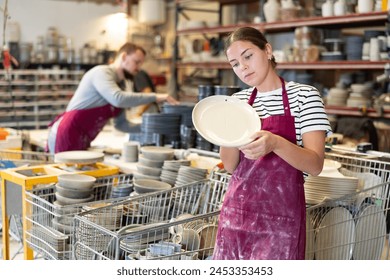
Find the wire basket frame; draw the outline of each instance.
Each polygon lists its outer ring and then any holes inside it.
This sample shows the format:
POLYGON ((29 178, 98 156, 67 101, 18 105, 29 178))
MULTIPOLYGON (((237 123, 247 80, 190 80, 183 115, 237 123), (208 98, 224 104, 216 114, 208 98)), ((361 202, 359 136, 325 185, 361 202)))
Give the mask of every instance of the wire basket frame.
MULTIPOLYGON (((29 151, 24 151, 9 149, 0 149, 0 169, 5 169, 24 166, 31 166, 45 164, 54 163, 54 155, 48 153, 29 151)), ((10 215, 9 220, 10 229, 9 234, 13 239, 21 244, 19 249, 15 253, 14 257, 22 251, 23 235, 22 216, 17 214, 13 214, 15 215, 10 215)), ((2 206, 0 201, 0 233, 2 229, 2 214, 1 216, 2 206)), ((1 188, 0 190, 0 197, 1 195, 1 188)))
POLYGON ((340 198, 325 201, 317 205, 307 208, 306 225, 307 229, 306 236, 306 259, 327 260, 368 260, 389 259, 389 250, 388 239, 389 230, 388 226, 389 222, 389 182, 387 182, 358 192, 354 194, 344 196, 340 198))
POLYGON ((93 205, 103 206, 115 202, 126 199, 130 196, 119 197, 113 196, 115 188, 121 185, 126 185, 133 186, 132 178, 132 174, 122 174, 98 178, 92 190, 93 200, 94 201, 67 205, 63 206, 57 203, 56 196, 56 187, 54 183, 38 185, 31 190, 26 191, 26 205, 29 210, 26 219, 28 227, 26 229, 27 242, 32 249, 47 259, 64 260, 71 259, 72 251, 73 221, 73 217, 93 205))
POLYGON ((75 216, 75 222, 73 254, 74 259, 105 259, 109 260, 126 259, 204 259, 211 256, 217 231, 219 212, 230 176, 226 174, 212 174, 209 179, 175 187, 169 190, 140 195, 118 203, 84 212, 75 216))
POLYGON ((332 152, 327 152, 324 157, 341 163, 340 173, 346 176, 358 178, 358 191, 338 198, 326 199, 320 203, 308 207, 306 213, 306 259, 367 259, 371 260, 389 258, 388 249, 388 236, 390 225, 389 198, 390 162, 382 161, 363 154, 351 154, 332 152))

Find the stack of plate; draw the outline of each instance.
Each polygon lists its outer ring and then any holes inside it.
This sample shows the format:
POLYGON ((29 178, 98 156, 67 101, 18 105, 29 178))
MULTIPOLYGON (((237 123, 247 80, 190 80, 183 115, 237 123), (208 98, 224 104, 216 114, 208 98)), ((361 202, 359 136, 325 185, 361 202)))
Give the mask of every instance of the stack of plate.
POLYGON ((181 165, 178 172, 175 184, 175 186, 180 186, 191 183, 199 181, 206 179, 208 170, 206 169, 194 167, 189 166, 181 165))
POLYGON ((353 177, 344 177, 340 172, 341 176, 338 177, 312 176, 309 175, 306 179, 304 184, 305 190, 306 202, 309 204, 317 204, 321 202, 326 199, 335 199, 345 195, 355 193, 358 189, 358 179, 353 177))
POLYGON ((163 104, 162 108, 162 112, 166 114, 177 114, 181 115, 181 124, 186 126, 189 127, 193 127, 192 118, 192 111, 195 105, 195 103, 186 102, 182 102, 178 105, 163 104))
POLYGON ((181 118, 181 114, 168 114, 152 113, 148 113, 142 115, 141 131, 143 135, 144 139, 148 143, 156 143, 156 136, 154 135, 160 135, 163 139, 162 143, 157 143, 158 144, 170 144, 174 141, 180 142, 180 132, 181 118))
POLYGON ((129 225, 120 229, 119 233, 125 236, 120 242, 120 248, 125 251, 130 253, 134 252, 138 252, 139 250, 146 249, 149 245, 165 239, 169 238, 169 233, 167 229, 157 228, 160 226, 165 224, 163 223, 153 223, 146 225, 141 225, 137 224, 135 225, 129 225), (144 231, 144 233, 136 233, 140 231, 144 231), (150 228, 158 227, 155 229, 150 229, 150 228), (146 232, 143 230, 147 230, 146 232))
POLYGON ((182 165, 186 166, 190 166, 191 162, 192 161, 186 160, 166 160, 163 165, 162 167, 162 171, 160 177, 161 181, 168 183, 172 185, 176 185, 175 184, 179 170, 182 165))
POLYGON ((137 194, 141 194, 159 191, 168 190, 172 188, 170 184, 156 180, 146 179, 135 179, 134 182, 134 190, 135 190, 137 194))
POLYGON ((112 187, 111 194, 111 198, 113 198, 126 197, 130 195, 130 194, 133 190, 133 185, 131 184, 120 184, 116 186, 114 186, 112 187))
POLYGON ((78 204, 93 201, 94 199, 93 188, 96 178, 88 175, 80 174, 62 174, 58 176, 58 182, 55 188, 55 194, 58 204, 63 206, 67 205, 78 204))
POLYGON ((347 106, 350 107, 370 107, 372 102, 371 98, 373 91, 372 87, 370 85, 364 84, 351 84, 351 88, 352 92, 351 92, 347 101, 347 106))
POLYGON ((139 163, 136 164, 137 170, 138 171, 135 175, 135 178, 138 179, 144 178, 145 179, 159 180, 160 178, 161 170, 162 170, 161 168, 151 167, 139 163))
POLYGON ((359 185, 359 180, 355 177, 349 177, 345 176, 337 170, 342 166, 337 162, 329 160, 325 160, 324 166, 323 170, 319 176, 313 176, 309 175, 305 180, 304 186, 305 190, 306 202, 309 204, 317 204, 321 202, 325 199, 333 199, 338 198, 344 195, 351 194, 355 193, 358 189, 359 185))
POLYGON ((345 106, 348 98, 349 97, 349 93, 346 89, 334 87, 329 90, 328 95, 326 101, 327 101, 327 105, 341 106, 345 106))

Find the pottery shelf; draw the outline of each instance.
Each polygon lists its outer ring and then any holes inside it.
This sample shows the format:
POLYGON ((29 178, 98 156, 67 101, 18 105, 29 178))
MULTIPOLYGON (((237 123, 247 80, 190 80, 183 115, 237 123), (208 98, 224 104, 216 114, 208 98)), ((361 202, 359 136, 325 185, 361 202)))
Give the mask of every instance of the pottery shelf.
POLYGON ((326 105, 326 110, 327 114, 332 114, 342 116, 351 116, 362 117, 379 118, 383 118, 390 119, 390 110, 383 110, 379 111, 373 108, 367 108, 363 107, 359 108, 355 107, 333 106, 328 105, 327 107, 326 105))
MULTIPOLYGON (((383 70, 386 64, 390 62, 390 60, 382 61, 344 61, 321 61, 309 63, 303 63, 298 62, 288 63, 278 63, 278 69, 285 70, 332 70, 336 69, 345 70, 359 70, 364 69, 383 70)), ((193 68, 212 69, 231 69, 231 67, 228 63, 224 62, 177 62, 177 68, 185 68, 189 67, 193 68)))
POLYGON ((350 14, 343 16, 317 17, 310 17, 291 20, 266 23, 262 23, 238 24, 213 27, 193 28, 177 30, 176 35, 183 35, 205 33, 209 34, 212 33, 228 33, 241 26, 250 26, 258 29, 264 32, 270 33, 274 32, 291 31, 298 27, 306 26, 326 28, 335 29, 339 29, 345 27, 357 27, 380 26, 384 26, 384 23, 387 19, 387 12, 374 12, 362 14, 350 14))

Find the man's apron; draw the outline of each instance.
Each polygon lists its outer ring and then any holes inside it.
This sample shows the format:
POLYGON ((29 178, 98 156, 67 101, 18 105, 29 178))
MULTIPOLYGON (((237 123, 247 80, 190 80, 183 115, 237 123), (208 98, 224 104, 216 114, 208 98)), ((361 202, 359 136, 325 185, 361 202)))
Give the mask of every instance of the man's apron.
POLYGON ((78 110, 74 110, 66 112, 57 118, 61 117, 62 118, 57 131, 55 147, 55 153, 74 150, 87 150, 90 146, 91 143, 106 124, 110 118, 116 117, 121 112, 121 108, 116 108, 109 104, 94 108, 78 110))
MULTIPOLYGON (((306 218, 303 173, 296 169, 272 152, 256 160, 245 159, 244 154, 240 151, 240 162, 231 178, 221 211, 215 249, 213 259, 262 259, 266 260, 285 259, 305 259, 305 244, 306 218)), ((280 136, 296 144, 296 135, 294 119, 291 113, 284 81, 281 77, 284 115, 276 116, 271 116, 262 120, 262 128, 280 136)), ((248 102, 252 106, 258 91, 255 87, 248 102)))

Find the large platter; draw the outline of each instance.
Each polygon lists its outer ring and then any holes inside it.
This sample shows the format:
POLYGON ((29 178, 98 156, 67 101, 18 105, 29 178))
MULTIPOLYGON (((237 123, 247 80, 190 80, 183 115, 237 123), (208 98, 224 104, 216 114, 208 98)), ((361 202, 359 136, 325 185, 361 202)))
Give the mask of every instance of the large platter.
POLYGON ((254 108, 245 102, 235 97, 229 96, 221 96, 211 96, 203 99, 196 104, 193 110, 192 115, 193 124, 200 135, 208 141, 216 145, 226 147, 239 147, 247 144, 252 141, 251 137, 253 134, 261 129, 261 122, 254 108))
POLYGON ((91 151, 78 150, 76 151, 70 151, 62 152, 55 154, 54 159, 55 163, 76 164, 92 164, 98 162, 102 162, 104 159, 104 153, 91 151))

